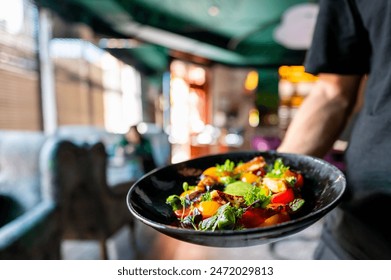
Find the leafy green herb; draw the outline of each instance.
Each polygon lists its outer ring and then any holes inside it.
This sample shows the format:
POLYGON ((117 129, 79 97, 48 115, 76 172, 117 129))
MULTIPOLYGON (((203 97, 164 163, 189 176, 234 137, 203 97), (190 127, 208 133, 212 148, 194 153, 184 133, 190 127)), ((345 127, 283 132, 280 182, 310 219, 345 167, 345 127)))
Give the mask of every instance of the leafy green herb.
POLYGON ((273 168, 269 170, 265 177, 274 178, 281 178, 286 171, 289 170, 289 167, 284 165, 281 158, 277 158, 274 163, 273 168))
POLYGON ((297 181, 297 178, 294 176, 289 176, 291 177, 286 177, 285 180, 292 186, 290 187, 294 187, 297 181))
POLYGON ((202 215, 200 211, 196 208, 195 207, 192 211, 192 214, 187 216, 183 219, 182 220, 182 224, 187 227, 192 227, 196 230, 197 230, 197 226, 200 222, 202 219, 202 215))
POLYGON ((219 180, 223 185, 227 185, 236 181, 237 181, 240 174, 233 174, 233 172, 235 168, 235 163, 232 161, 228 159, 227 159, 224 164, 220 165, 217 164, 216 167, 216 171, 218 176, 220 177, 219 180))
POLYGON ((240 219, 245 211, 245 209, 243 208, 233 208, 235 209, 235 213, 236 219, 240 219))
POLYGON ((235 167, 235 163, 232 161, 228 159, 227 159, 224 164, 220 165, 216 165, 217 171, 217 172, 222 173, 227 172, 231 172, 233 171, 235 167))
POLYGON ((238 181, 236 180, 238 179, 233 176, 223 176, 225 177, 220 177, 220 182, 224 185, 228 185, 236 181, 238 181))
POLYGON ((212 200, 211 196, 211 193, 209 192, 207 192, 201 195, 201 201, 210 201, 212 200))
POLYGON ((219 230, 226 229, 226 230, 230 229, 234 229, 236 221, 235 208, 230 206, 227 206, 224 211, 221 212, 218 217, 217 223, 217 227, 219 230))
POLYGON ((220 207, 215 215, 209 218, 202 221, 199 226, 200 230, 211 230, 213 231, 217 229, 220 230, 234 229, 235 227, 237 217, 236 208, 232 206, 228 203, 220 207))
POLYGON ((196 187, 195 186, 191 186, 187 183, 189 182, 184 182, 182 186, 184 191, 192 190, 196 187))
POLYGON ((203 220, 200 224, 199 227, 200 230, 205 230, 203 231, 210 230, 215 230, 216 226, 217 228, 217 223, 218 217, 219 216, 215 215, 211 217, 203 220))
POLYGON ((264 208, 270 203, 271 197, 271 193, 265 188, 261 188, 253 186, 252 186, 244 196, 244 200, 245 200, 247 205, 251 205, 254 207, 259 207, 264 208))
POLYGON ((172 207, 173 211, 175 211, 183 208, 185 204, 185 200, 180 197, 177 195, 171 195, 166 199, 166 203, 172 207))
POLYGON ((271 193, 265 188, 261 188, 253 185, 246 182, 241 181, 237 181, 230 184, 225 187, 224 191, 225 193, 237 196, 242 196, 245 201, 247 205, 252 205, 255 207, 260 207, 264 208, 268 204, 270 203, 271 193), (257 205, 253 205, 256 201, 257 205))

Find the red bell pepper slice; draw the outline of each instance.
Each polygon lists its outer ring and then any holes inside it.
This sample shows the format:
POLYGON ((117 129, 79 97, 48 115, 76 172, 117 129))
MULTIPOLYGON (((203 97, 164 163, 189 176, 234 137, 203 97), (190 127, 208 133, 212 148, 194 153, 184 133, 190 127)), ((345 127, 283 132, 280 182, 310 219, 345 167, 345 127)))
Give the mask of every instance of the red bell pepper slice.
POLYGON ((265 210, 260 208, 250 208, 245 211, 240 219, 239 223, 241 224, 246 228, 253 228, 258 226, 265 221, 265 210))
POLYGON ((292 188, 287 188, 285 191, 274 194, 271 198, 271 203, 276 203, 287 204, 294 200, 295 198, 295 196, 292 188))

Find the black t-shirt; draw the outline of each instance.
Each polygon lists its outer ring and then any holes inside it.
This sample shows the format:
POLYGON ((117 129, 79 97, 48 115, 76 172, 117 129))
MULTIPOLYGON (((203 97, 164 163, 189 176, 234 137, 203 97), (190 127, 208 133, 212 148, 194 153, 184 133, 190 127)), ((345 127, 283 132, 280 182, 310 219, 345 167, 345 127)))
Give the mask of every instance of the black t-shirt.
POLYGON ((391 211, 391 175, 391 0, 321 0, 318 19, 314 34, 313 42, 305 63, 306 71, 316 74, 320 73, 353 74, 363 75, 368 74, 365 96, 364 106, 354 126, 346 155, 346 171, 348 186, 348 195, 346 200, 337 211, 328 217, 330 221, 327 226, 327 240, 338 258, 383 259, 391 259, 391 231, 387 226, 387 221, 391 211))

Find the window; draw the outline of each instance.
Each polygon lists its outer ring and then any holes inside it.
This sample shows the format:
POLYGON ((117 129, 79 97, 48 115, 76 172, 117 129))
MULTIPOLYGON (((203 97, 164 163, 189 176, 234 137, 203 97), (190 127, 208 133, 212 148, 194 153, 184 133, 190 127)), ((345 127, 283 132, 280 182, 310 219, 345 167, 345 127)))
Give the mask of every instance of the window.
POLYGON ((31 1, 16 0, 12 1, 1 1, 0 4, 0 129, 42 130, 42 121, 39 88, 39 79, 37 57, 36 31, 38 11, 31 1))

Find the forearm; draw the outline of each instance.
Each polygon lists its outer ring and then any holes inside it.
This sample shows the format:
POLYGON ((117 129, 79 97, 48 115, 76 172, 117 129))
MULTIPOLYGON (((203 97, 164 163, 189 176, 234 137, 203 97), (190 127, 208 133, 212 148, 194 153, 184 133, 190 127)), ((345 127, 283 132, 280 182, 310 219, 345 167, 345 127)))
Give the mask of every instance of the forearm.
POLYGON ((303 103, 293 120, 288 129, 281 145, 278 149, 279 152, 299 153, 322 157, 328 152, 344 128, 354 106, 359 83, 359 77, 354 77, 347 85, 344 81, 342 86, 339 82, 335 82, 334 80, 330 81, 328 76, 325 80, 320 80, 315 86, 313 90, 303 103))

